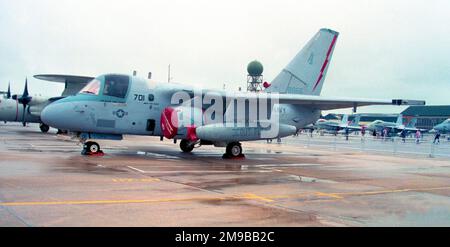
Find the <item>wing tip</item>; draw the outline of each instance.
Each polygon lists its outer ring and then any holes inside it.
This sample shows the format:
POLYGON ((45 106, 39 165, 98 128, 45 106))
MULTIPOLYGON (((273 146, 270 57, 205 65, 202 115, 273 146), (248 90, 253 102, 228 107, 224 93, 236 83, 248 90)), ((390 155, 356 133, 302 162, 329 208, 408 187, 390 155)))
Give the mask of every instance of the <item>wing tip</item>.
POLYGON ((393 99, 392 102, 393 105, 408 105, 413 106, 411 105, 421 106, 426 105, 426 101, 422 100, 416 100, 398 99, 393 99))

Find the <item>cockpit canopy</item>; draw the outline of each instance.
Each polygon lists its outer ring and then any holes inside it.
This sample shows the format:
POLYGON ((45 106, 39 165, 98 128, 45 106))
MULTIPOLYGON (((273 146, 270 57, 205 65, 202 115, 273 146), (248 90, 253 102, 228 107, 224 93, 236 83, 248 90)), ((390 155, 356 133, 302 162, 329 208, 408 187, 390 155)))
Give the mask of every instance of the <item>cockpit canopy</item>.
POLYGON ((94 79, 85 86, 79 93, 80 94, 100 95, 104 96, 108 96, 122 99, 126 98, 129 88, 130 82, 130 76, 125 75, 111 74, 100 76, 94 79))

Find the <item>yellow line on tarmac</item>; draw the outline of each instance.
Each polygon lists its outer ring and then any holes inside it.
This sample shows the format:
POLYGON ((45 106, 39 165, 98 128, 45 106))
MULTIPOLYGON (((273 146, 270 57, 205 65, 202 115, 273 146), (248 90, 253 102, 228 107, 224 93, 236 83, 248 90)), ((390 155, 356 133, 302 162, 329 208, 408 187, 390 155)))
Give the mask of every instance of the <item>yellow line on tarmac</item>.
POLYGON ((266 197, 259 196, 255 194, 249 193, 245 194, 244 193, 243 197, 238 197, 244 199, 248 199, 252 200, 253 199, 255 200, 259 200, 267 202, 271 202, 275 201, 266 197))
POLYGON ((316 192, 315 195, 321 197, 329 197, 337 199, 343 199, 343 197, 338 195, 336 194, 338 193, 330 193, 316 192))
MULTIPOLYGON (((418 188, 403 189, 355 192, 338 192, 334 193, 314 192, 309 192, 297 194, 283 195, 264 195, 264 196, 248 193, 240 195, 236 195, 219 197, 207 197, 173 198, 147 199, 123 200, 91 200, 69 201, 44 201, 38 202, 0 202, 0 206, 38 206, 61 205, 91 205, 114 204, 158 203, 173 202, 201 201, 202 200, 217 201, 239 199, 260 201, 267 202, 274 202, 275 199, 283 199, 309 197, 326 197, 336 199, 343 199, 348 196, 353 196, 372 195, 392 193, 397 193, 415 191, 449 190, 450 186, 444 187, 418 188)), ((324 201, 336 201, 334 200, 321 200, 324 201)))
POLYGON ((84 205, 107 204, 120 204, 143 203, 151 203, 174 202, 192 201, 199 200, 223 200, 227 198, 218 197, 214 198, 208 197, 199 197, 197 198, 177 198, 157 199, 153 199, 131 200, 96 200, 74 201, 52 201, 30 202, 8 202, 0 203, 0 206, 39 206, 60 205, 84 205))
POLYGON ((336 199, 343 199, 346 197, 353 196, 376 195, 381 194, 398 193, 415 191, 419 192, 420 191, 425 191, 446 190, 450 190, 450 186, 446 186, 444 187, 418 188, 397 189, 391 190, 366 191, 356 192, 336 192, 332 193, 316 192, 307 192, 298 194, 280 195, 266 195, 265 198, 270 199, 286 199, 293 198, 314 197, 328 197, 336 199))
POLYGON ((230 196, 218 197, 201 197, 179 198, 169 198, 153 199, 149 199, 121 200, 91 200, 69 201, 53 201, 19 202, 0 202, 0 206, 39 206, 62 205, 91 205, 114 204, 121 204, 154 203, 177 202, 197 201, 202 200, 217 201, 235 199, 259 200, 261 201, 272 202, 273 200, 253 194, 245 194, 243 195, 230 196))
POLYGON ((441 190, 445 190, 450 189, 450 186, 446 186, 445 187, 441 187, 421 188, 413 188, 405 189, 385 190, 376 191, 356 192, 349 192, 337 193, 333 193, 334 195, 341 196, 349 196, 368 195, 375 195, 379 194, 396 193, 406 192, 417 191, 428 191, 441 190))

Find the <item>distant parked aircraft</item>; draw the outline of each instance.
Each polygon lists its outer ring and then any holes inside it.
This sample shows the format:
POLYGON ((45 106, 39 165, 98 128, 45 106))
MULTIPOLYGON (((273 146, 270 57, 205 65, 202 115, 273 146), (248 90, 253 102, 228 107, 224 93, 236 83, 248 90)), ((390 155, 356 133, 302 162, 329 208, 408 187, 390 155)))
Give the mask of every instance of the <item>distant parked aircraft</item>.
POLYGON ((0 121, 9 122, 21 122, 24 126, 28 123, 39 123, 42 132, 48 132, 49 126, 43 123, 42 122, 40 116, 41 111, 49 104, 66 96, 73 95, 83 88, 93 77, 74 76, 62 75, 48 75, 44 76, 38 76, 35 78, 51 81, 65 83, 65 89, 61 96, 53 97, 34 96, 29 93, 27 80, 25 80, 25 86, 22 95, 11 95, 10 85, 8 85, 8 90, 1 93, 2 97, 0 99, 0 121))
POLYGON ((388 122, 380 120, 376 120, 369 124, 368 124, 366 129, 371 132, 381 132, 385 129, 387 129, 389 134, 396 134, 403 131, 410 132, 416 132, 417 130, 424 131, 426 130, 416 128, 415 125, 417 122, 417 118, 415 118, 411 119, 409 123, 405 126, 403 123, 403 116, 400 114, 398 117, 396 122, 388 122))
POLYGON ((448 119, 439 124, 433 127, 434 132, 435 131, 440 131, 438 132, 442 134, 446 134, 450 133, 450 119, 448 119))
POLYGON ((362 128, 358 125, 360 118, 358 114, 353 121, 349 123, 347 114, 344 114, 342 118, 341 122, 332 121, 328 120, 320 119, 314 124, 314 128, 317 130, 324 130, 329 131, 335 134, 336 134, 341 131, 347 132, 360 131, 361 129, 362 128))

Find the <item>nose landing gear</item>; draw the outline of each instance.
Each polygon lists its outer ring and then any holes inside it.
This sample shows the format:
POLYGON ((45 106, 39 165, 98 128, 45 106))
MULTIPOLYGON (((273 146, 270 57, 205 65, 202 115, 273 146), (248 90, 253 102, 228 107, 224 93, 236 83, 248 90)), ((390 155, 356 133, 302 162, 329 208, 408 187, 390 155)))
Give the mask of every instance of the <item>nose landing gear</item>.
POLYGON ((83 144, 83 149, 81 153, 82 155, 95 156, 103 156, 104 154, 102 150, 101 151, 100 146, 99 144, 95 142, 90 141, 83 144))

